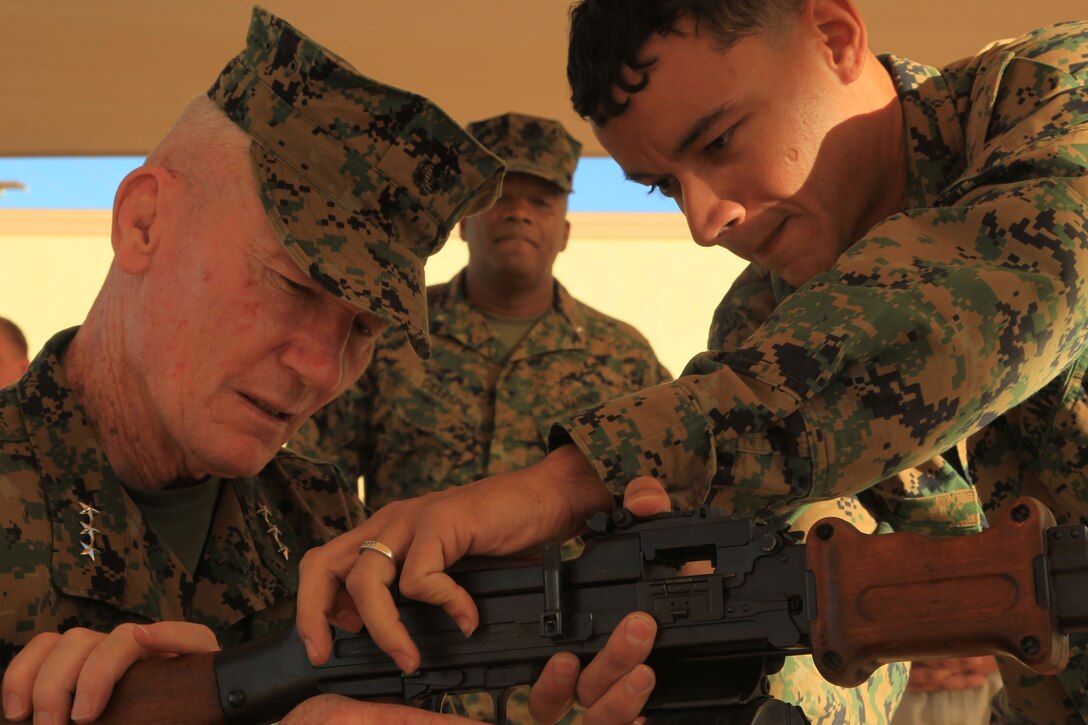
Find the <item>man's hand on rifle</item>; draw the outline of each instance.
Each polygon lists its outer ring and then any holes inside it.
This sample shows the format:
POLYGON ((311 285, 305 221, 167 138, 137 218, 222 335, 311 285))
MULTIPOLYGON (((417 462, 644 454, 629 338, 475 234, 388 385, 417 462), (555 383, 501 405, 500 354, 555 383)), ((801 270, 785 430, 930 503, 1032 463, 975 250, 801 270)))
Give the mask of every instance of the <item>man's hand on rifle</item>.
POLYGON ((135 662, 153 657, 163 657, 177 654, 218 651, 219 647, 215 635, 205 626, 182 622, 163 622, 149 625, 122 624, 109 634, 76 627, 63 634, 43 633, 35 636, 12 661, 4 675, 2 687, 4 716, 11 720, 20 720, 35 716, 35 722, 88 722, 97 718, 105 708, 116 682, 135 662))
MULTIPOLYGON (((650 650, 657 624, 647 615, 639 613, 625 619, 602 652, 580 673, 580 662, 572 653, 560 653, 551 659, 530 692, 529 701, 530 712, 535 722, 554 723, 569 711, 577 692, 579 699, 588 699, 593 703, 582 716, 586 725, 634 722, 637 718, 655 682, 652 670, 641 663, 650 650)), ((464 718, 393 705, 362 702, 335 695, 320 695, 299 705, 281 721, 281 725, 306 725, 317 722, 333 724, 340 723, 379 722, 394 725, 456 725, 476 722, 464 718)))
POLYGON ((444 572, 465 555, 505 556, 531 550, 548 541, 564 541, 579 531, 589 517, 597 511, 612 509, 612 497, 575 446, 564 446, 529 468, 387 505, 356 529, 306 553, 300 564, 297 629, 313 664, 324 664, 331 652, 330 622, 352 631, 363 624, 377 645, 391 656, 406 673, 416 670, 420 661, 419 651, 402 625, 390 589, 400 567, 399 588, 403 596, 444 608, 466 636, 476 629, 480 614, 470 596, 444 572), (359 548, 365 542, 378 542, 390 555, 359 548))
MULTIPOLYGON (((5 674, 3 684, 4 717, 14 721, 35 717, 35 722, 91 722, 104 711, 117 680, 138 660, 175 654, 218 651, 218 645, 212 632, 203 626, 178 621, 138 626, 125 623, 108 634, 77 628, 64 634, 44 633, 37 636, 15 657, 5 674)), ((617 723, 634 721, 654 684, 653 672, 641 663, 651 648, 657 624, 642 613, 627 618, 597 658, 582 673, 577 658, 566 652, 551 658, 529 695, 530 711, 538 722, 554 722, 568 712, 576 696, 593 703, 586 715, 586 723, 617 723)), ((293 723, 375 721, 416 725, 460 722, 461 718, 440 715, 398 704, 361 702, 337 696, 320 696, 301 703, 282 722, 286 725, 293 723)), ((168 712, 171 702, 162 702, 161 707, 168 712)))
MULTIPOLYGON (((478 626, 478 612, 470 597, 444 571, 464 555, 508 555, 526 551, 545 542, 568 539, 596 511, 611 509, 611 496, 581 454, 572 446, 564 446, 528 469, 386 506, 357 529, 307 553, 301 564, 297 629, 314 664, 325 663, 330 653, 329 622, 350 630, 365 625, 373 640, 407 672, 419 666, 419 651, 400 622, 390 589, 400 566, 399 589, 406 596, 443 607, 467 636, 478 626), (378 541, 393 552, 393 558, 359 548, 364 541, 378 541)), ((648 653, 657 627, 647 614, 628 615, 603 650, 576 680, 577 700, 591 709, 597 722, 630 721, 639 713, 653 686, 653 672, 641 663, 648 653)), ((640 478, 630 484, 625 501, 639 516, 670 510, 669 500, 659 482, 640 478)), ((557 699, 543 696, 543 678, 534 688, 534 717, 546 722, 563 713, 540 703, 557 699)), ((569 664, 574 667, 577 659, 570 655, 569 664)))

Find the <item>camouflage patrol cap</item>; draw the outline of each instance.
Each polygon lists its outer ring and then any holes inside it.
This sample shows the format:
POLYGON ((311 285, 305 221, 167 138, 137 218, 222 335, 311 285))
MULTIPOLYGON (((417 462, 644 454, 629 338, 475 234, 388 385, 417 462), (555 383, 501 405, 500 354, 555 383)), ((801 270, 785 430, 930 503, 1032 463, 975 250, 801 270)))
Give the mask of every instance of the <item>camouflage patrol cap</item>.
POLYGON ((480 142, 503 160, 507 168, 507 173, 524 173, 539 177, 553 183, 569 193, 572 189, 572 178, 581 152, 582 144, 569 134, 562 124, 555 120, 513 113, 506 114, 470 123, 467 128, 480 142))
POLYGON ((254 6, 245 49, 228 64, 207 94, 232 120, 252 137, 250 151, 265 212, 293 261, 324 288, 355 306, 403 328, 417 353, 426 358, 430 351, 424 276, 424 259, 439 250, 460 217, 487 209, 498 194, 504 164, 428 99, 381 83, 358 73, 351 65, 263 9, 254 6))

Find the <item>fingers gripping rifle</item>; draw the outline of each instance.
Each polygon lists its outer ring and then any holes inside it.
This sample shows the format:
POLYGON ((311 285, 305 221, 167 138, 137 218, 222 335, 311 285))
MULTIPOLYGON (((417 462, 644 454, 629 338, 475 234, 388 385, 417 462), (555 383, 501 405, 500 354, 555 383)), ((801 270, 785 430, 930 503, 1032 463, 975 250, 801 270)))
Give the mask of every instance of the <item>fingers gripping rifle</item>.
POLYGON ((766 697, 766 676, 780 668, 786 656, 811 653, 823 677, 845 688, 861 684, 880 664, 932 657, 1002 654, 1016 657, 1042 675, 1060 671, 1069 655, 1067 633, 1088 629, 1088 533, 1083 526, 1054 527, 1053 516, 1035 499, 1018 499, 1005 517, 980 535, 935 539, 908 533, 867 536, 838 518, 817 522, 804 545, 783 527, 726 518, 708 507, 638 520, 625 511, 592 518, 586 549, 580 558, 560 563, 557 546, 546 546, 542 563, 458 571, 454 576, 478 603, 481 624, 468 639, 439 608, 404 600, 399 603, 401 618, 422 652, 419 671, 405 675, 365 634, 335 633, 333 655, 325 666, 313 668, 292 629, 212 656, 195 655, 139 663, 122 679, 101 722, 254 723, 276 720, 305 698, 326 692, 358 698, 390 698, 437 708, 444 694, 488 690, 501 710, 502 693, 514 685, 532 682, 552 653, 571 650, 585 662, 598 652, 623 616, 636 609, 651 613, 659 624, 650 662, 659 678, 646 712, 659 720, 682 719, 697 710, 722 723, 805 722, 798 709, 766 697), (679 571, 687 562, 711 561, 714 572, 687 576, 679 571), (169 703, 160 698, 163 686, 185 693, 169 703))

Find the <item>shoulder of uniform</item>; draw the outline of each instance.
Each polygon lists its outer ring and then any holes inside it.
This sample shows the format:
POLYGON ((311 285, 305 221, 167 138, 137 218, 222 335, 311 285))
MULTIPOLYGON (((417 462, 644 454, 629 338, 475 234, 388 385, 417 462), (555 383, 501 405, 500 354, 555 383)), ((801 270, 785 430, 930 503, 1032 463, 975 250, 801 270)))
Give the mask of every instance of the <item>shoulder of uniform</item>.
POLYGON ((979 53, 980 58, 996 53, 1004 54, 1009 53, 1060 69, 1074 75, 1082 73, 1088 60, 1088 21, 1069 21, 1036 29, 1017 37, 997 41, 989 45, 979 53))

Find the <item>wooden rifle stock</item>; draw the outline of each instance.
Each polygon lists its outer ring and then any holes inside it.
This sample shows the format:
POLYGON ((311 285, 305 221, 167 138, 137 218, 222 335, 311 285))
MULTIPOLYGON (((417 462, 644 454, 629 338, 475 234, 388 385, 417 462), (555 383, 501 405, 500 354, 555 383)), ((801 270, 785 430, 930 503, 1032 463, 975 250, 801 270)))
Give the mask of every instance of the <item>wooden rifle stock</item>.
MULTIPOLYGON (((1021 498, 990 528, 977 535, 934 538, 906 532, 876 536, 862 534, 842 519, 823 519, 809 531, 807 560, 816 582, 816 611, 811 634, 814 659, 823 677, 839 686, 852 687, 861 684, 883 663, 938 657, 962 657, 1001 653, 1015 658, 1042 675, 1054 674, 1066 666, 1069 640, 1059 628, 1049 590, 1047 530, 1056 525, 1052 513, 1036 499, 1021 498)), ((1065 527, 1074 534, 1082 527, 1065 527)))
POLYGON ((138 723, 161 725, 223 725, 225 721, 220 705, 214 669, 216 653, 201 653, 175 657, 144 660, 133 665, 116 685, 107 708, 96 722, 102 725, 134 725, 138 723))
MULTIPOLYGON (((866 536, 841 519, 826 518, 814 524, 804 545, 781 527, 727 519, 709 508, 637 520, 625 511, 591 520, 586 552, 577 560, 560 564, 557 549, 546 550, 544 564, 465 572, 459 580, 481 605, 481 629, 466 641, 440 609, 401 601, 401 615, 421 647, 423 662, 418 673, 404 677, 364 634, 337 633, 332 661, 311 669, 293 631, 282 632, 219 655, 205 654, 141 661, 120 681, 100 722, 168 725, 259 722, 274 719, 314 693, 335 692, 355 697, 428 695, 472 689, 527 682, 550 652, 569 649, 588 661, 625 613, 637 608, 652 613, 660 625, 651 660, 660 672, 654 695, 669 705, 690 700, 700 676, 712 684, 739 679, 720 675, 735 663, 758 662, 757 672, 785 656, 811 653, 824 678, 843 687, 857 686, 884 662, 1006 653, 1044 675, 1056 672, 1067 664, 1069 632, 1088 630, 1088 530, 1081 526, 1054 527, 1053 515, 1038 501, 1022 497, 982 534, 942 538, 905 533, 866 536), (714 574, 677 575, 684 563, 709 558, 717 565, 714 574)), ((715 702, 750 703, 743 697, 715 702)))
POLYGON ((808 532, 808 567, 816 578, 816 615, 812 630, 813 655, 821 675, 838 686, 853 687, 862 684, 879 665, 891 662, 987 654, 1008 654, 1045 676, 1059 672, 1068 658, 1068 639, 1059 628, 1046 588, 1047 571, 1038 569, 1047 559, 1047 529, 1054 527, 1054 516, 1035 499, 1020 499, 993 527, 972 536, 935 539, 908 532, 868 537, 841 519, 822 519, 808 532))

